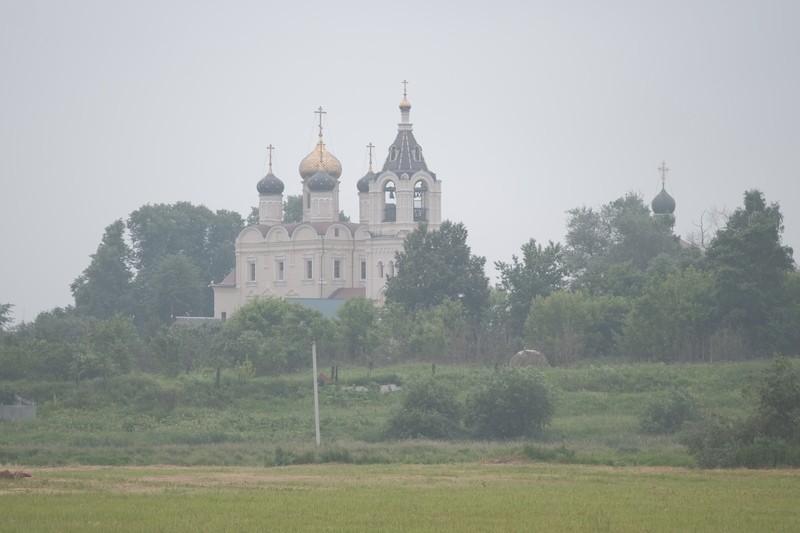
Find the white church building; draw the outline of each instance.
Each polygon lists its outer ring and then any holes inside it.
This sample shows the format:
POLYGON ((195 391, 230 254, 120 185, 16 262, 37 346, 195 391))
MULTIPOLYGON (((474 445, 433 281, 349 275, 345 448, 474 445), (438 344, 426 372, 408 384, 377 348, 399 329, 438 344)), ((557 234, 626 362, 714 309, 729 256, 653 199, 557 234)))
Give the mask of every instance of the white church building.
POLYGON ((404 237, 419 224, 426 224, 435 231, 441 224, 441 183, 426 164, 421 147, 414 137, 410 115, 411 106, 404 91, 397 134, 380 172, 373 172, 371 145, 369 172, 355 183, 359 201, 358 223, 339 221, 339 196, 342 167, 337 158, 325 148, 320 110, 319 140, 313 151, 300 162, 299 171, 302 181, 303 215, 301 222, 282 224, 284 183, 272 173, 271 152, 268 173, 256 184, 259 195, 259 223, 244 229, 235 240, 235 267, 223 281, 213 284, 215 318, 224 320, 239 308, 255 299, 271 297, 308 300, 342 300, 357 297, 364 297, 383 303, 387 279, 395 274, 395 252, 402 249, 404 237))

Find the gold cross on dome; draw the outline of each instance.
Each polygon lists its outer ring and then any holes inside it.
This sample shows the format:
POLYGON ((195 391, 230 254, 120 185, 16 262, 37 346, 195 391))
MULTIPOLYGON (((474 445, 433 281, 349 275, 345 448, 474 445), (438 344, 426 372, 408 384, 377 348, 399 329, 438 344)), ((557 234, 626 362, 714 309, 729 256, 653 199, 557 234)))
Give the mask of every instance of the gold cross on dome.
POLYGON ((272 169, 272 155, 274 148, 271 144, 267 147, 268 152, 269 162, 269 166, 270 172, 272 169))
POLYGON ((400 82, 404 85, 404 97, 407 96, 407 84, 410 83, 405 80, 402 81, 404 82, 400 82))
POLYGON ((319 136, 322 137, 322 130, 323 128, 322 123, 323 115, 328 113, 322 110, 324 109, 320 106, 316 112, 314 113, 319 114, 319 136))

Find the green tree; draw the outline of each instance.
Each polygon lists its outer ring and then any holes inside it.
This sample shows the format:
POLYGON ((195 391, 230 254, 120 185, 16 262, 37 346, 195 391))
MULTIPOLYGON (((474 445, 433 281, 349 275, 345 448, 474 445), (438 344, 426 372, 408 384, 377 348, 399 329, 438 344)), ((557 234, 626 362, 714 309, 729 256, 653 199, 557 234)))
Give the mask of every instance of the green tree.
POLYGON ((70 286, 75 302, 75 310, 80 313, 102 319, 107 319, 118 313, 127 314, 133 313, 132 286, 131 287, 132 273, 130 268, 131 252, 124 238, 125 226, 121 218, 107 227, 96 253, 92 255, 90 264, 70 286))
POLYGON ((793 271, 794 265, 791 248, 782 244, 783 218, 778 203, 767 204, 762 191, 751 190, 744 193, 744 207, 737 209, 729 218, 726 226, 717 233, 707 249, 708 262, 715 275, 715 286, 716 318, 719 325, 742 331, 753 352, 763 355, 776 347, 779 340, 772 325, 775 321, 775 313, 781 309, 782 293, 787 276, 793 271))
POLYGON ((603 260, 599 260, 590 264, 584 275, 573 283, 572 289, 581 290, 592 295, 607 295, 631 298, 640 295, 647 280, 645 273, 639 270, 634 265, 632 260, 618 263, 609 263, 603 260))
POLYGON ((97 320, 93 318, 79 315, 73 306, 64 308, 57 308, 39 313, 23 334, 33 339, 49 342, 82 342, 86 332, 97 320))
POLYGON ((508 368, 497 373, 477 390, 469 395, 467 401, 467 424, 476 437, 488 439, 505 439, 537 435, 550 423, 555 411, 555 405, 551 388, 539 374, 530 370, 508 368))
POLYGON ((479 353, 487 363, 496 363, 511 355, 518 346, 518 340, 511 336, 509 296, 505 290, 495 287, 490 290, 488 308, 477 330, 479 353))
POLYGON ((170 205, 166 204, 146 205, 130 214, 127 224, 131 242, 132 262, 138 280, 150 277, 149 270, 162 262, 165 257, 182 253, 196 267, 201 281, 204 286, 202 305, 194 311, 199 316, 210 316, 213 311, 213 291, 207 286, 214 281, 221 281, 235 265, 234 240, 244 226, 244 222, 239 214, 230 211, 220 210, 213 212, 204 206, 195 206, 187 202, 180 202, 170 205))
POLYGON ((93 361, 89 361, 86 354, 90 351, 89 335, 100 321, 92 317, 80 316, 73 307, 55 309, 40 313, 23 334, 31 341, 29 353, 41 362, 36 366, 39 371, 37 377, 51 377, 57 379, 74 379, 78 382, 85 377, 96 377, 101 375, 93 361))
POLYGON ((334 329, 329 320, 320 313, 297 304, 274 298, 256 300, 241 308, 224 324, 220 338, 219 351, 227 358, 227 366, 234 366, 243 362, 247 359, 251 361, 257 374, 262 374, 290 371, 308 367, 311 363, 310 352, 312 337, 317 343, 319 355, 330 354, 334 339, 334 329))
POLYGON ((88 335, 88 340, 93 350, 104 363, 106 377, 115 374, 125 374, 131 371, 137 355, 142 348, 138 333, 130 317, 119 315, 114 316, 95 325, 88 335))
POLYGON ((758 405, 757 424, 762 433, 769 438, 786 440, 800 444, 800 373, 790 359, 779 357, 774 359, 766 374, 757 387, 758 405))
POLYGON ((741 422, 718 416, 709 417, 690 425, 683 438, 683 442, 701 466, 709 468, 726 467, 771 468, 783 466, 800 467, 800 374, 791 360, 781 357, 776 357, 762 378, 751 391, 756 395, 752 414, 741 422))
POLYGON ((445 382, 432 378, 428 378, 417 382, 408 387, 401 407, 391 416, 388 426, 388 434, 394 438, 418 438, 441 439, 453 438, 461 433, 460 424, 463 408, 457 400, 456 390, 445 382))
POLYGON ((204 296, 205 286, 198 268, 194 264, 191 259, 182 253, 164 256, 141 273, 137 282, 138 295, 140 299, 140 312, 145 320, 149 317, 157 317, 161 323, 170 323, 175 316, 202 316, 204 309, 204 296))
POLYGON ((651 216, 650 210, 640 195, 632 193, 628 194, 603 206, 601 213, 611 231, 611 245, 608 251, 609 263, 618 263, 626 261, 633 261, 634 266, 640 270, 645 270, 652 259, 662 253, 675 254, 679 252, 678 239, 673 235, 671 225, 665 224, 658 218, 651 216))
POLYGON ((254 206, 251 210, 244 223, 248 226, 254 226, 259 224, 260 213, 258 207, 254 206))
POLYGON ((283 223, 290 223, 301 222, 303 217, 303 195, 289 195, 284 199, 283 212, 283 223))
POLYGON ((564 258, 571 275, 580 277, 595 259, 601 257, 607 253, 611 242, 611 230, 608 221, 604 220, 600 213, 589 207, 584 206, 567 211, 568 217, 567 224, 566 245, 564 249, 564 258))
POLYGON ((677 256, 680 252, 678 240, 673 234, 671 224, 651 215, 649 208, 639 194, 630 193, 602 206, 599 211, 584 207, 570 210, 567 225, 566 245, 564 252, 565 261, 574 280, 572 286, 593 294, 608 294, 629 297, 635 288, 641 288, 643 283, 630 285, 624 281, 633 274, 644 272, 654 258, 662 254, 677 256), (619 271, 615 265, 629 265, 619 271))
POLYGON ((774 343, 773 348, 775 352, 785 354, 800 354, 800 272, 796 270, 786 276, 781 290, 780 301, 776 303, 775 309, 770 318, 768 329, 774 332, 774 343))
POLYGON ((426 225, 420 225, 405 238, 404 250, 396 252, 395 261, 397 274, 387 281, 386 302, 399 304, 408 311, 433 308, 446 298, 460 302, 471 324, 476 326, 487 306, 489 293, 488 280, 484 272, 485 258, 472 255, 470 248, 466 243, 468 233, 464 225, 445 221, 437 231, 430 231, 426 225))
MULTIPOLYGON (((234 242, 244 227, 244 222, 240 214, 229 210, 216 210, 211 220, 211 223, 207 229, 207 240, 205 246, 205 253, 201 253, 198 257, 193 258, 193 262, 199 269, 204 282, 221 281, 235 266, 234 242)), ((213 312, 213 291, 207 289, 206 299, 211 298, 211 307, 206 306, 209 311, 210 316, 213 312)))
POLYGON ((570 364, 581 358, 616 354, 626 318, 629 312, 629 302, 626 298, 603 295, 592 296, 579 291, 570 292, 558 291, 547 297, 536 299, 525 324, 525 334, 526 346, 542 351, 553 364, 570 364))
POLYGON ((631 302, 628 298, 606 295, 589 296, 588 302, 590 317, 584 336, 587 356, 607 356, 619 354, 621 350, 620 345, 623 340, 624 325, 631 308, 631 302))
POLYGON ((371 360, 374 351, 381 342, 383 337, 382 332, 383 328, 380 322, 379 311, 371 300, 363 298, 357 298, 346 301, 342 307, 337 311, 338 332, 340 337, 344 352, 352 358, 366 358, 371 360))
POLYGON ((6 326, 11 324, 13 320, 11 316, 11 310, 14 306, 11 304, 5 303, 7 304, 0 304, 0 331, 5 330, 6 326))
POLYGON ((656 395, 647 402, 639 420, 641 429, 644 433, 653 434, 672 434, 680 430, 684 423, 697 419, 698 408, 696 399, 686 391, 680 388, 674 387, 667 391, 656 395))
POLYGON ((545 296, 563 288, 566 282, 566 267, 563 261, 561 245, 551 241, 544 248, 533 239, 522 245, 522 259, 513 254, 511 264, 500 261, 495 262, 495 266, 500 276, 500 286, 508 293, 509 313, 509 324, 512 336, 519 337, 523 336, 523 327, 530 310, 534 298, 545 296))
POLYGON ((538 298, 534 303, 525 323, 526 345, 541 351, 546 355, 552 364, 568 364, 586 356, 586 332, 587 326, 590 321, 590 314, 586 296, 580 292, 571 293, 560 291, 543 298, 538 298))
POLYGON ((398 313, 398 307, 393 307, 394 312, 387 315, 389 320, 402 321, 402 332, 394 337, 401 348, 403 356, 417 360, 439 361, 450 360, 463 360, 473 354, 468 353, 469 345, 475 337, 474 332, 469 330, 461 304, 446 298, 440 304, 428 309, 420 309, 410 313, 402 311, 398 313))
POLYGON ((713 332, 712 321, 713 278, 711 274, 690 268, 684 271, 677 271, 664 277, 656 276, 649 279, 640 297, 634 300, 632 309, 624 328, 626 350, 632 357, 665 361, 683 360, 687 361, 706 360, 710 359, 710 339, 713 332))

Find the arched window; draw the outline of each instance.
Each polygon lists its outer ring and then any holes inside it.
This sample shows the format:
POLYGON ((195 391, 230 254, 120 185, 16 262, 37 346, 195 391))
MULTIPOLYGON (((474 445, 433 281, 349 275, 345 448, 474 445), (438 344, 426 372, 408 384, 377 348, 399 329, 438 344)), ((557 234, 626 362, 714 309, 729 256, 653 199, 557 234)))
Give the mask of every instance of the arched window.
POLYGON ((392 222, 396 221, 396 195, 395 197, 396 190, 395 183, 390 180, 384 186, 384 222, 392 222))
POLYGON ((388 277, 394 277, 395 274, 394 263, 393 261, 390 261, 388 267, 388 277))
POLYGON ((379 261, 377 265, 378 271, 378 277, 382 279, 384 275, 384 272, 383 263, 379 261))
POLYGON ((425 181, 420 180, 415 183, 414 189, 413 200, 414 205, 413 208, 413 215, 414 221, 428 221, 427 212, 427 187, 425 181))
POLYGON ((419 146, 415 146, 413 153, 414 160, 417 162, 421 161, 421 150, 419 146))

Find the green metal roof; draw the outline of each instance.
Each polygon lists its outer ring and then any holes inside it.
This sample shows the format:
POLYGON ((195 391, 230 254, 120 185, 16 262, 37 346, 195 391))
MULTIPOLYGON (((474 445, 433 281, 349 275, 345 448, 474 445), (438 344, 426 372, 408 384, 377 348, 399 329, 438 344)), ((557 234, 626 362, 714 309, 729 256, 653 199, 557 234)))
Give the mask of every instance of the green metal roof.
POLYGON ((301 298, 286 298, 286 301, 299 304, 307 308, 315 310, 320 312, 328 318, 334 318, 338 309, 348 300, 340 299, 301 298))

